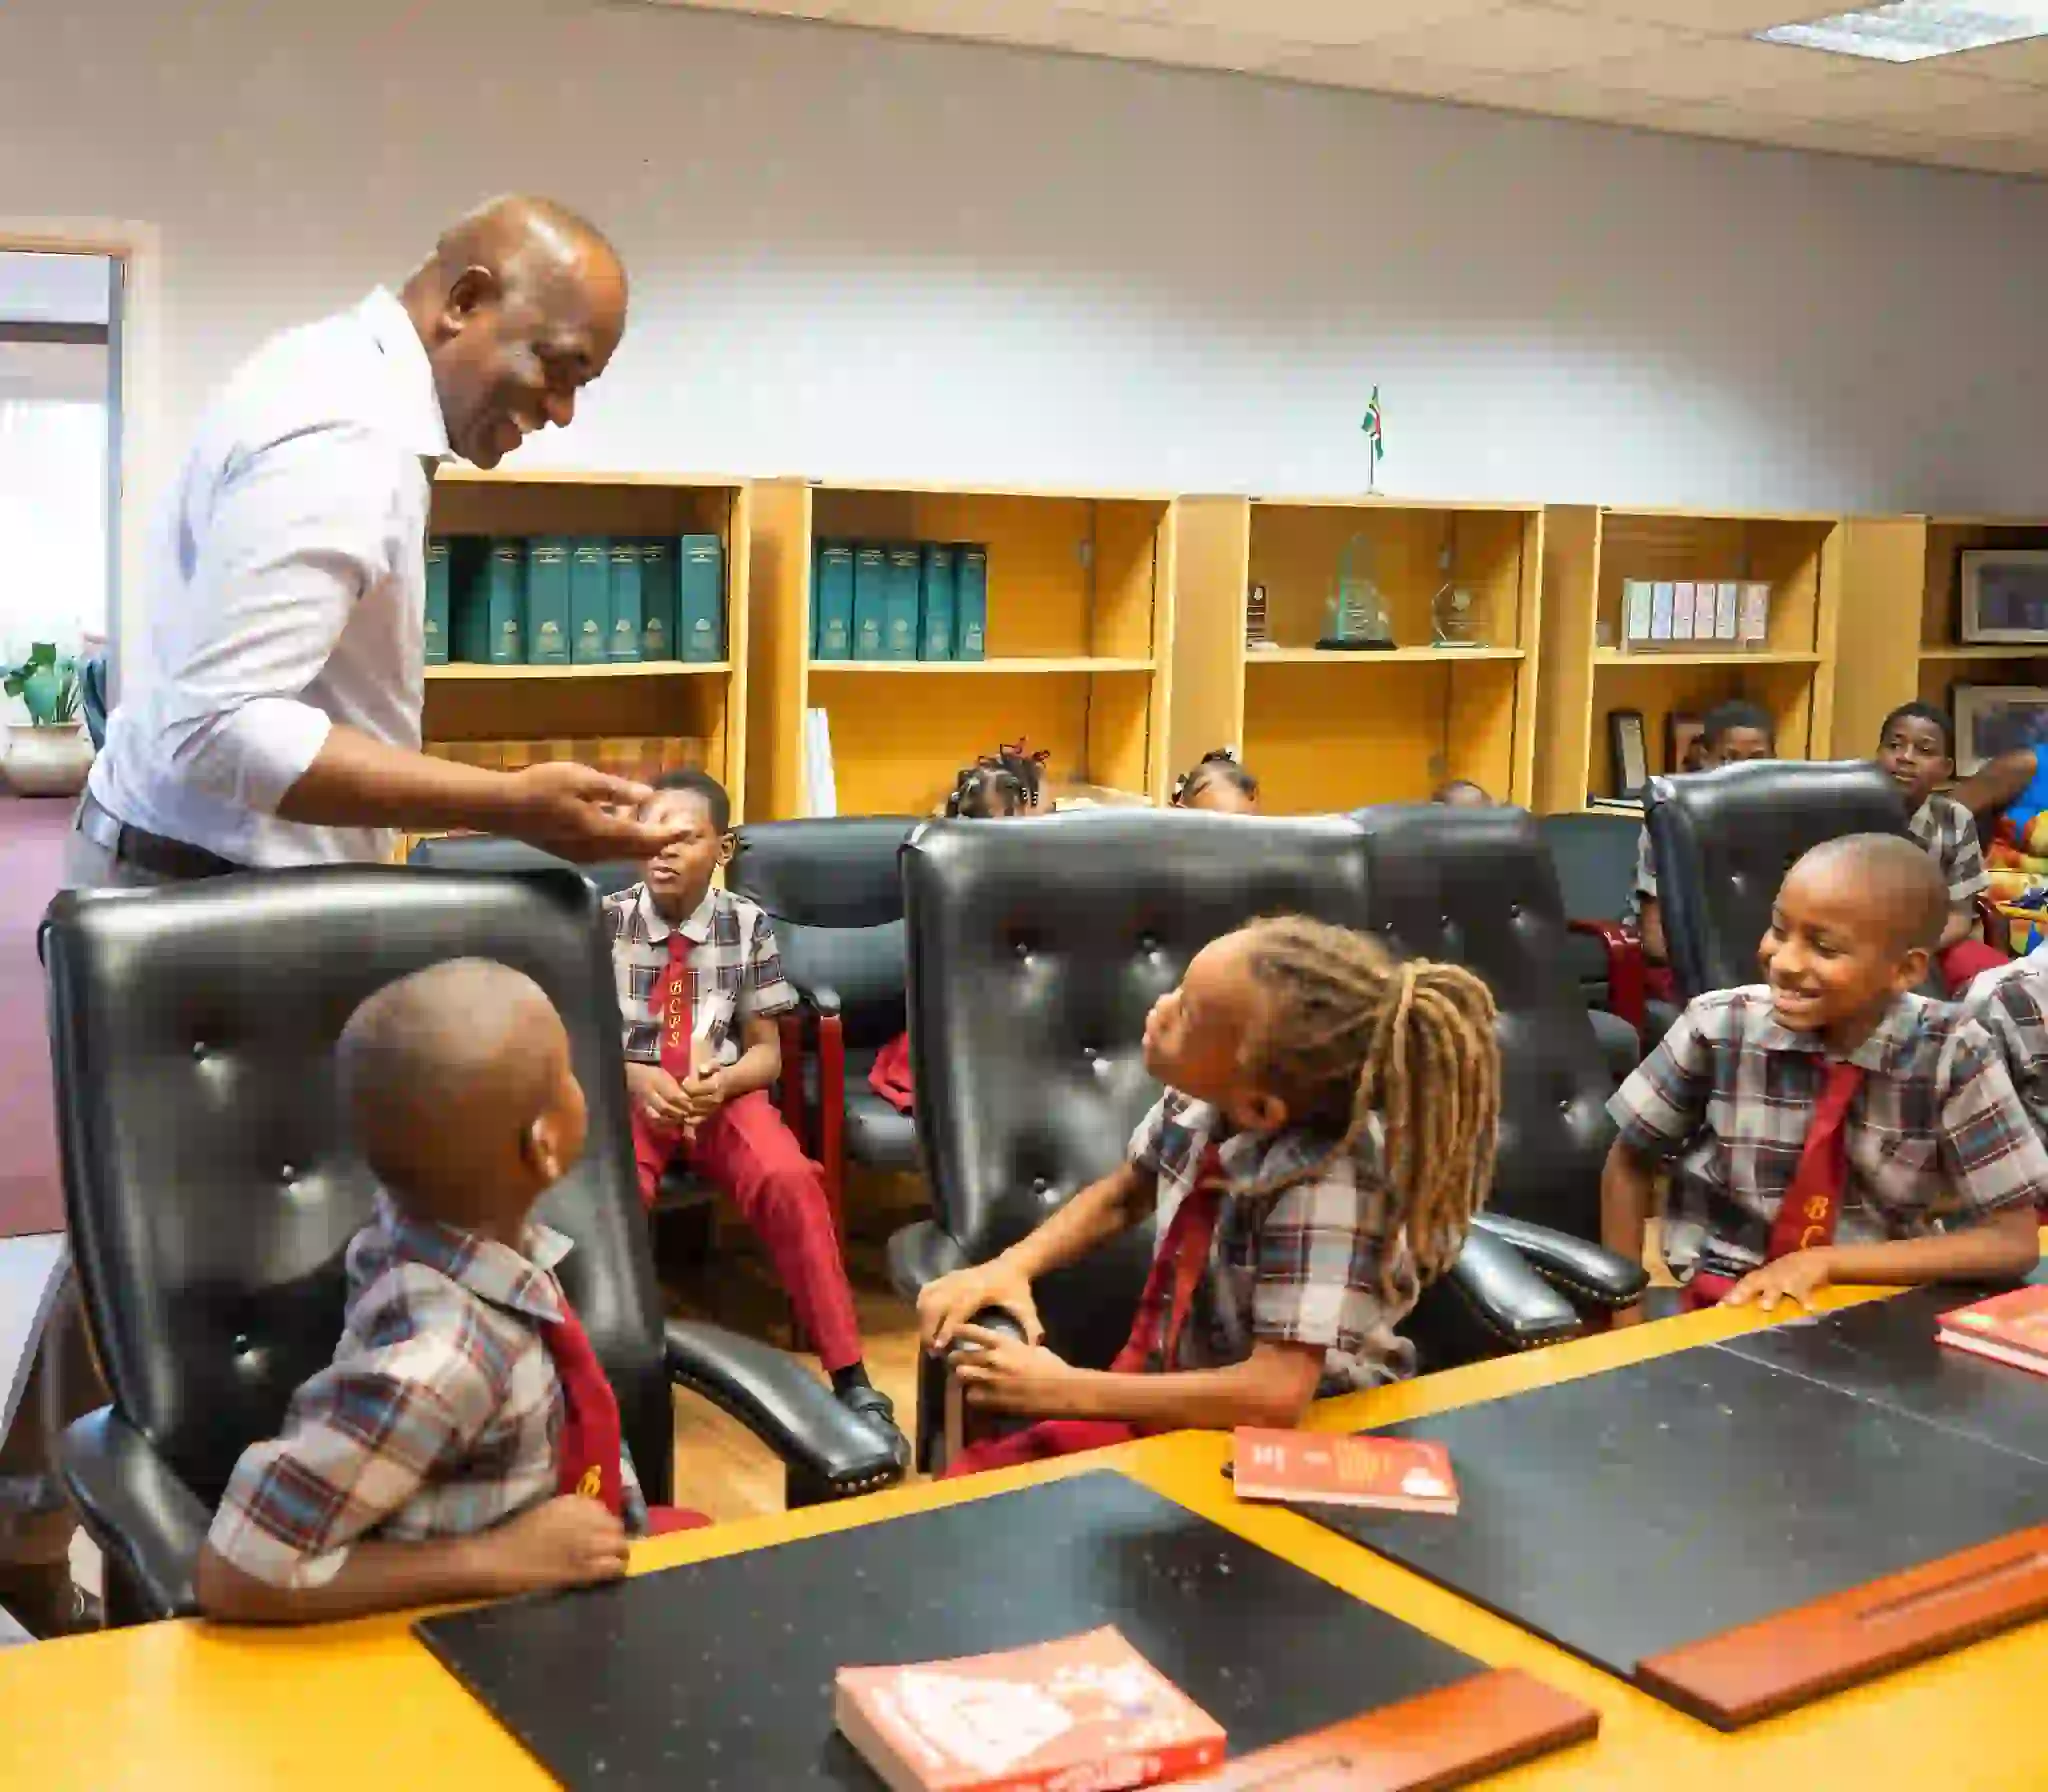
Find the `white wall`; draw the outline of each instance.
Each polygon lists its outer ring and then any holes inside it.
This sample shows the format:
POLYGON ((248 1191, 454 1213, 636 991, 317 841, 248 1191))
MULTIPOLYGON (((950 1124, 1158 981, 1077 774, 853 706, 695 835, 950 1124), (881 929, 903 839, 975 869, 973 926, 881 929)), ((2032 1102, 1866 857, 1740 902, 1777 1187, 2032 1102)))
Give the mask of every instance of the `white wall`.
POLYGON ((1766 507, 2048 511, 2042 295, 2048 292, 2048 186, 1708 144, 1228 78, 577 0, 354 0, 345 8, 219 0, 181 21, 121 0, 9 0, 0 10, 0 217, 116 217, 161 227, 163 443, 170 448, 207 388, 262 334, 401 276, 445 219, 493 190, 536 187, 591 210, 626 250, 636 286, 630 337, 571 434, 526 452, 585 465, 1266 493, 1357 490, 1365 483, 1360 411, 1378 381, 1391 444, 1381 483, 1403 493, 1766 507))

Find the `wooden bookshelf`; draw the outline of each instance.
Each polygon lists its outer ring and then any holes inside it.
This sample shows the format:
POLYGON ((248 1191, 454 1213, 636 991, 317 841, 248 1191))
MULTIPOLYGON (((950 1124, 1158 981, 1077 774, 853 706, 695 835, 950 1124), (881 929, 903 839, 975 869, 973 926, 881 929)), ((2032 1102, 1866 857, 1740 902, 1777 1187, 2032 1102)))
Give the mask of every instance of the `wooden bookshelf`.
POLYGON ((842 486, 778 480, 753 486, 750 812, 760 819, 806 814, 802 719, 811 707, 828 713, 839 813, 924 813, 943 800, 961 767, 1006 740, 1049 749, 1054 779, 1092 783, 1163 799, 1169 774, 1164 746, 1175 549, 1175 504, 1166 496, 842 486), (818 540, 979 542, 988 544, 987 658, 976 662, 815 661, 811 655, 813 553, 818 540))
POLYGON ((1528 802, 1533 774, 1544 514, 1534 505, 1412 503, 1374 498, 1342 500, 1213 497, 1180 500, 1169 762, 1181 770, 1218 745, 1236 744, 1262 784, 1262 807, 1274 813, 1306 813, 1425 798, 1447 778, 1468 778, 1505 800, 1528 802), (1344 548, 1363 535, 1397 646, 1389 652, 1317 649, 1344 548), (1448 578, 1473 592, 1482 647, 1434 646, 1431 602, 1448 578), (1270 650, 1245 650, 1246 593, 1254 583, 1266 586, 1270 650))
POLYGON ((1954 684, 2048 685, 2048 648, 2033 652, 2024 644, 1966 644, 1959 642, 1959 555, 1970 548, 2048 548, 2048 520, 2015 518, 1905 517, 1854 520, 1847 525, 1845 616, 1838 656, 1840 692, 1832 748, 1837 757, 1864 756, 1874 752, 1884 716, 1901 703, 1918 699, 1951 708, 1954 684))
POLYGON ((616 737, 682 736, 704 742, 705 767, 728 787, 737 819, 743 813, 747 731, 746 684, 751 536, 749 490, 744 481, 720 477, 544 470, 521 473, 449 467, 434 482, 429 532, 439 535, 545 535, 674 536, 716 533, 723 540, 727 587, 727 659, 712 664, 671 661, 585 665, 500 665, 457 662, 428 668, 423 734, 431 742, 574 740, 616 737))
POLYGON ((1699 715, 1720 702, 1739 697, 1758 703, 1774 716, 1780 754, 1788 758, 1825 757, 1831 750, 1838 622, 1842 608, 1846 525, 1839 517, 1797 513, 1734 514, 1560 506, 1546 512, 1539 703, 1543 720, 1534 787, 1535 807, 1544 812, 1576 812, 1613 788, 1606 719, 1612 710, 1640 710, 1650 771, 1665 772, 1666 720, 1673 713, 1699 715), (1622 593, 1624 580, 1767 581, 1771 587, 1770 632, 1762 649, 1643 651, 1622 649, 1622 593))

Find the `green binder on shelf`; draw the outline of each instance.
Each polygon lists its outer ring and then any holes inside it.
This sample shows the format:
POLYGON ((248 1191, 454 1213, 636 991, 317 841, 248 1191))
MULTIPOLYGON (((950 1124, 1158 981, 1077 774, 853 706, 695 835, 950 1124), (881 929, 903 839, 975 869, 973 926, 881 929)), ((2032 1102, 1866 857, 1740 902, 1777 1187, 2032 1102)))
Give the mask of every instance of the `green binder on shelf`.
POLYGON ((646 660, 674 660, 677 656, 677 561, 675 541, 666 537, 641 540, 641 596, 642 614, 641 659, 646 660))
POLYGON ((691 663, 711 663, 723 659, 725 651, 725 593, 722 540, 715 534, 682 536, 678 545, 678 625, 679 658, 691 663))
POLYGON ((954 549, 946 544, 924 543, 921 550, 919 616, 917 658, 924 661, 951 661, 954 657, 954 634, 957 587, 957 556, 954 549))
POLYGON ((961 661, 982 661, 986 656, 988 553, 983 544, 958 544, 955 622, 954 627, 954 659, 961 661))
POLYGON ((878 545, 856 544, 854 548, 853 658, 857 660, 880 660, 884 658, 884 632, 888 568, 886 550, 878 545))
POLYGON ((886 551, 888 563, 885 584, 882 658, 893 661, 915 661, 918 657, 919 595, 922 558, 917 543, 891 544, 886 551))
POLYGON ((614 539, 610 552, 608 661, 615 662, 638 662, 642 659, 644 619, 643 614, 643 548, 639 541, 614 539))
POLYGON ((423 622, 424 661, 427 665, 447 664, 450 650, 450 543, 446 538, 438 537, 427 540, 425 551, 425 608, 423 622))
POLYGON ((570 543, 562 536, 535 537, 526 542, 525 575, 526 648, 529 664, 558 664, 570 662, 570 543))
POLYGON ((813 581, 813 636, 811 650, 814 660, 846 661, 853 656, 854 575, 854 545, 842 541, 828 540, 819 542, 813 581))
POLYGON ((524 664, 524 543, 516 538, 473 538, 475 546, 459 548, 451 565, 451 599, 455 657, 475 663, 524 664))
POLYGON ((610 542, 606 537, 576 537, 572 550, 570 568, 570 605, 571 659, 577 663, 600 663, 606 659, 610 619, 610 542))

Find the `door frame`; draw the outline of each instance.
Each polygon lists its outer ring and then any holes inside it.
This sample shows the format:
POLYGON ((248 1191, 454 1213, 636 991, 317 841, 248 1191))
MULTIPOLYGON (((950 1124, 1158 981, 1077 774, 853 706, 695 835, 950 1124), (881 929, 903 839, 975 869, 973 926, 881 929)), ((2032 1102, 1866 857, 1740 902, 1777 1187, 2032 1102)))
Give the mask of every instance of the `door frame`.
POLYGON ((119 315, 109 319, 109 349, 118 361, 118 460, 111 469, 118 545, 118 585, 110 597, 107 625, 110 705, 118 693, 125 642, 139 639, 145 623, 142 568, 148 521, 160 471, 154 460, 159 440, 162 239, 156 226, 140 221, 54 218, 16 218, 0 215, 0 250, 92 254, 120 263, 122 304, 119 315))

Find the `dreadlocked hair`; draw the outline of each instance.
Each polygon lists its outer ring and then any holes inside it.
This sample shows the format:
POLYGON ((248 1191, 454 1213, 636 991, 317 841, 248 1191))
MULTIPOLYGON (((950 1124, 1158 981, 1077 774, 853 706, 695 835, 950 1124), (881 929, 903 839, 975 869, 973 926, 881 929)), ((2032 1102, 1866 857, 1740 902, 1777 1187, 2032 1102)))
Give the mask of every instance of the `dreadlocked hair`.
POLYGON ((1493 997, 1482 979, 1461 966, 1420 959, 1396 960, 1372 937, 1300 916, 1261 919, 1248 927, 1252 973, 1272 998, 1268 1024, 1250 1043, 1249 1070, 1282 1098, 1299 1124, 1338 1136, 1325 1159, 1244 1192, 1263 1197, 1315 1177, 1342 1157, 1356 1155, 1371 1137, 1376 1113, 1384 1123, 1384 1177, 1420 1276, 1427 1283, 1452 1265, 1492 1183, 1498 1126, 1500 1069, 1493 997))

